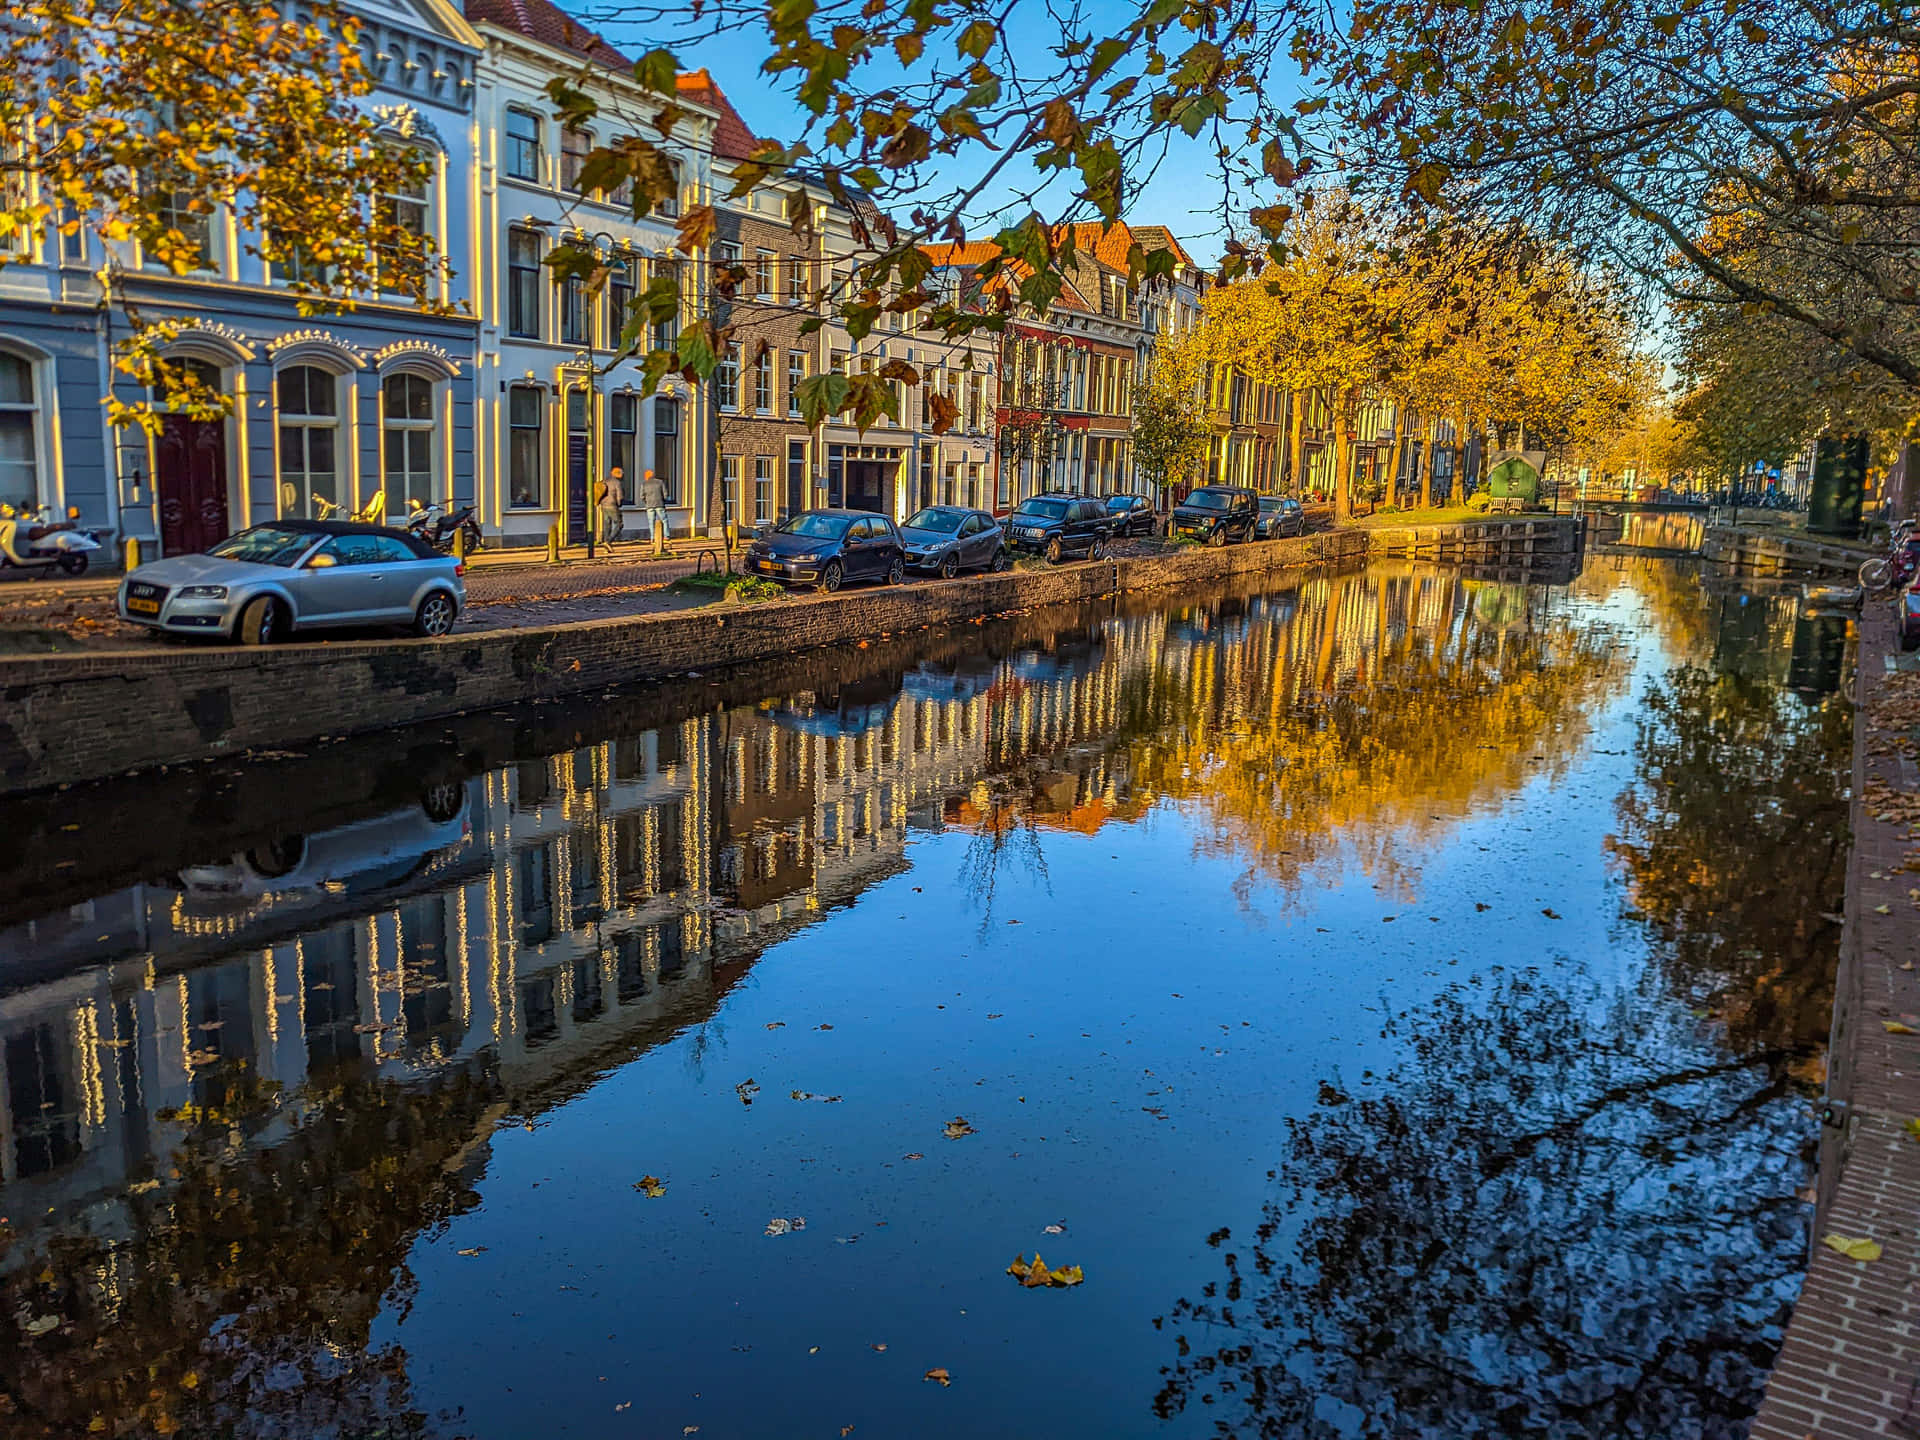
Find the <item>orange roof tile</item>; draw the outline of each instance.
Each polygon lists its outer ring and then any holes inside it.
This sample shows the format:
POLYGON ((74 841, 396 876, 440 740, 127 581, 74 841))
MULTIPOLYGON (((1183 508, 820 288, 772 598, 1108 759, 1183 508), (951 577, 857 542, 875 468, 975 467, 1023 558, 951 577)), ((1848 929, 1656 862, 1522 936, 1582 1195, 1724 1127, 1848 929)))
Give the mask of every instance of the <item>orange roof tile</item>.
POLYGON ((708 70, 704 68, 678 75, 675 83, 680 94, 691 101, 715 109, 719 116, 715 131, 713 146, 715 155, 723 159, 744 160, 749 158, 760 142, 726 96, 708 70))

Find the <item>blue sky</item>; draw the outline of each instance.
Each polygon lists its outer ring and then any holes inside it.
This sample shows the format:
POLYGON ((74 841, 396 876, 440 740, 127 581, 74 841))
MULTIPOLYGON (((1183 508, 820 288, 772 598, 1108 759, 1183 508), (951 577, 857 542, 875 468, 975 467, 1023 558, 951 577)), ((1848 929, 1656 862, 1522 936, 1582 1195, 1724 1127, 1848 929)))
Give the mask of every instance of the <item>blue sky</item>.
MULTIPOLYGON (((790 141, 800 130, 804 114, 783 85, 759 73, 766 45, 753 28, 719 39, 692 41, 651 28, 596 21, 611 42, 633 55, 660 43, 672 49, 686 68, 707 67, 755 133, 790 141)), ((1203 264, 1218 258, 1223 231, 1219 213, 1220 183, 1208 144, 1173 133, 1164 158, 1128 204, 1128 219, 1168 225, 1203 264)), ((1057 41, 1057 32, 1047 30, 1044 10, 1016 11, 1016 49, 1046 59, 1045 47, 1057 41)), ((1016 182, 997 186, 980 212, 969 216, 969 234, 988 234, 999 225, 991 210, 1006 206, 1031 183, 1032 172, 1021 166, 1016 182)), ((977 170, 988 158, 976 150, 947 163, 941 180, 977 170)), ((1049 191, 1040 206, 1049 219, 1067 197, 1065 191, 1049 191)), ((893 208, 905 210, 911 199, 893 201, 893 208)), ((1297 87, 1296 76, 1285 76, 1282 83, 1297 87)))

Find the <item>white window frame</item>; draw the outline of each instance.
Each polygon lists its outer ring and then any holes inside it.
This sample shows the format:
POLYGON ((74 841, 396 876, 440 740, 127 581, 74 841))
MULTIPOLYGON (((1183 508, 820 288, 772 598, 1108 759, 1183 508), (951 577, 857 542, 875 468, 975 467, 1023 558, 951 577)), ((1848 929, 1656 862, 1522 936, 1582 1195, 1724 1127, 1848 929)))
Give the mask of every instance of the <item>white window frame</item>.
MULTIPOLYGON (((442 433, 441 424, 445 408, 444 402, 445 382, 420 370, 398 369, 379 375, 380 448, 379 453, 381 485, 387 496, 387 511, 390 521, 404 521, 409 498, 420 498, 423 504, 432 504, 443 495, 442 433), (388 463, 387 437, 389 432, 424 433, 428 436, 428 462, 424 493, 416 497, 408 486, 395 495, 388 463), (426 420, 394 416, 388 408, 387 385, 397 379, 416 381, 428 387, 429 414, 426 420)), ((405 471, 410 478, 415 472, 405 471)))
MULTIPOLYGON (((0 403, 0 409, 9 414, 26 413, 29 417, 28 432, 33 448, 31 464, 33 489, 30 498, 35 505, 53 503, 59 498, 49 493, 49 479, 55 473, 52 467, 55 432, 53 408, 57 401, 57 391, 53 385, 51 360, 44 354, 15 343, 0 341, 0 354, 25 364, 30 398, 27 403, 11 402, 0 403)), ((4 493, 0 493, 0 500, 9 499, 4 493)))
POLYGON ((307 356, 277 366, 273 373, 272 406, 274 425, 274 474, 279 515, 309 519, 346 518, 357 508, 347 436, 348 389, 343 374, 307 356), (284 411, 282 407, 281 380, 296 371, 310 371, 328 378, 332 385, 334 410, 331 416, 284 411), (312 471, 305 464, 311 453, 308 433, 316 431, 333 432, 333 493, 328 499, 340 508, 329 516, 319 514, 313 502, 312 471), (287 479, 288 456, 283 448, 284 432, 289 428, 302 432, 300 484, 287 479), (289 498, 289 487, 296 492, 289 498))

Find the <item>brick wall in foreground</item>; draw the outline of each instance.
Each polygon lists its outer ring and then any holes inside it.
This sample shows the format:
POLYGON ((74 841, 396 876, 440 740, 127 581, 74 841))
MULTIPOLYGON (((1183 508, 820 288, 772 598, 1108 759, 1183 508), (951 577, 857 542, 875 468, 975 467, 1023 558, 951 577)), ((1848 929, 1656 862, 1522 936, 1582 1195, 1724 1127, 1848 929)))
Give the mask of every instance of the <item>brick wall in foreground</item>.
POLYGON ((185 646, 126 652, 11 658, 0 686, 0 791, 26 790, 145 768, 354 733, 725 665, 985 615, 1368 556, 1370 546, 1390 545, 1393 532, 1348 530, 1286 540, 892 588, 880 587, 759 606, 720 605, 689 611, 450 637, 444 641, 380 640, 307 643, 262 649, 185 646))

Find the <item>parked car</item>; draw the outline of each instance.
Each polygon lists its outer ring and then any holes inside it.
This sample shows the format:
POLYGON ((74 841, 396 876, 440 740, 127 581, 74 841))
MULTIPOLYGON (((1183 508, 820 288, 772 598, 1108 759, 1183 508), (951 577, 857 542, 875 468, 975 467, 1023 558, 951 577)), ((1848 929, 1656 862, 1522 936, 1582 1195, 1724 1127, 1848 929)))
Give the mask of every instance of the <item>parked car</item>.
POLYGON ((1903 651, 1910 652, 1920 648, 1920 593, 1911 587, 1902 591, 1898 599, 1899 643, 1903 651))
POLYGON ((1259 496, 1255 536, 1262 539, 1278 538, 1303 534, 1306 527, 1304 510, 1299 501, 1291 497, 1269 496, 1259 496))
POLYGON ((905 576, 906 549, 890 518, 871 512, 841 509, 821 509, 799 513, 757 537, 748 548, 745 561, 747 572, 787 584, 808 583, 830 592, 838 590, 843 583, 868 579, 898 584, 905 576))
POLYGON ((899 529, 908 568, 937 573, 943 578, 953 578, 961 569, 976 568, 1004 571, 1008 564, 1001 524, 988 512, 963 507, 929 506, 918 511, 899 529))
POLYGON ((1024 499, 1009 518, 1006 527, 1009 546, 1018 551, 1044 554, 1051 564, 1073 556, 1101 559, 1112 524, 1102 499, 1071 493, 1045 493, 1024 499))
POLYGON ((1113 523, 1112 537, 1151 536, 1156 532, 1158 520, 1152 501, 1146 497, 1136 495, 1114 494, 1106 497, 1105 504, 1108 515, 1113 523))
POLYGON ((1258 519, 1258 496, 1253 490, 1241 487, 1211 485, 1195 489, 1173 510, 1167 530, 1170 538, 1193 538, 1215 547, 1253 538, 1258 519))
POLYGON ((221 540, 204 553, 171 556, 137 568, 121 580, 115 605, 122 619, 173 634, 219 635, 249 645, 268 644, 308 630, 354 626, 409 625, 417 635, 435 637, 447 634, 464 604, 463 563, 404 531, 361 523, 286 519, 252 527, 221 540))

